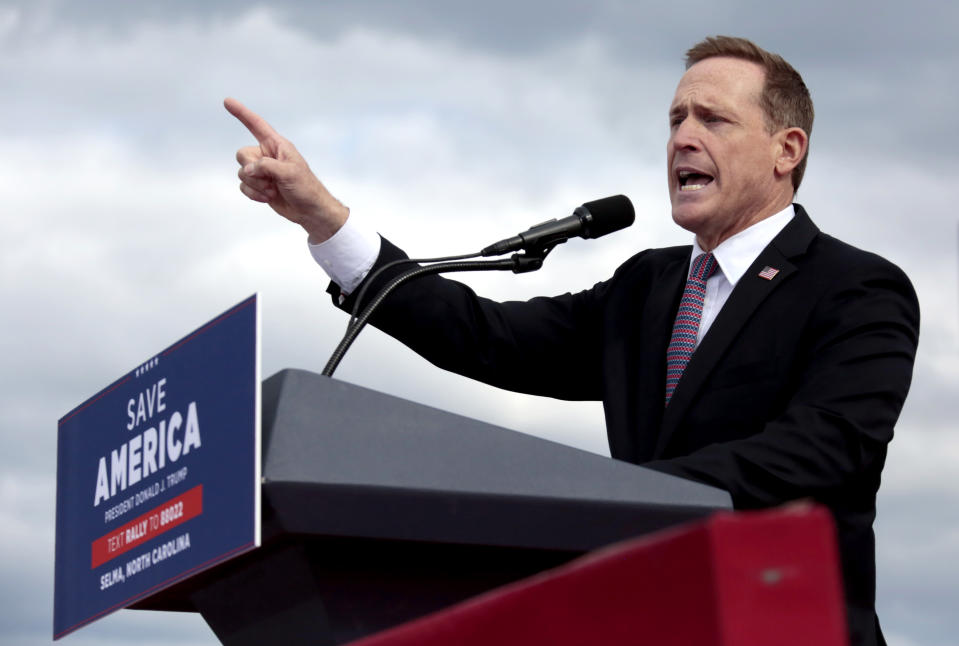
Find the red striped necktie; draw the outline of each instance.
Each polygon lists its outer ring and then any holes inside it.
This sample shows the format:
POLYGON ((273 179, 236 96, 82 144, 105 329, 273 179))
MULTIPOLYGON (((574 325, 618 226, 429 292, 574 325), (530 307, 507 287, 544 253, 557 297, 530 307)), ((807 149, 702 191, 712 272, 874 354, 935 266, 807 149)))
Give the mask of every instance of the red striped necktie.
POLYGON ((712 253, 704 253, 694 259, 680 303, 667 352, 666 387, 665 404, 667 405, 696 347, 696 340, 703 309, 706 290, 706 282, 719 266, 712 253))

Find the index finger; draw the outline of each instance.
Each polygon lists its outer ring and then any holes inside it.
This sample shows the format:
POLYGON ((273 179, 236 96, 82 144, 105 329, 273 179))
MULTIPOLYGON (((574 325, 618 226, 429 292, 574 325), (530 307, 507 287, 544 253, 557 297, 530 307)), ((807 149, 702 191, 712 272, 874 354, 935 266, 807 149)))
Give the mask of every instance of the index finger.
POLYGON ((228 98, 224 100, 224 107, 244 125, 257 140, 260 144, 271 138, 279 138, 279 135, 266 120, 261 117, 248 108, 239 101, 233 98, 228 98))

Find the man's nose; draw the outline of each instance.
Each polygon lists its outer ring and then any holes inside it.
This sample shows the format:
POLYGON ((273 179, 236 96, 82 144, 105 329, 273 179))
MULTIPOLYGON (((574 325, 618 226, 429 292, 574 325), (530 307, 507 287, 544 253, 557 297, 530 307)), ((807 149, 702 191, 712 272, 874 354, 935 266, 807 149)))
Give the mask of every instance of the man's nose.
POLYGON ((677 150, 697 150, 701 145, 701 140, 699 136, 699 129, 694 119, 688 117, 673 126, 670 137, 669 142, 672 147, 677 150))

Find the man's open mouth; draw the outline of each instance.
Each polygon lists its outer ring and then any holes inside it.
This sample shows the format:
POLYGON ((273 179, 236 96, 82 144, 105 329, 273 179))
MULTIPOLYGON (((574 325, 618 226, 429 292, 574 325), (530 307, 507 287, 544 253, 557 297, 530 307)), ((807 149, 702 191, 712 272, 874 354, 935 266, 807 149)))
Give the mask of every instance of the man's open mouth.
POLYGON ((680 170, 677 174, 680 191, 692 191, 699 190, 703 188, 713 181, 713 176, 693 170, 680 170))

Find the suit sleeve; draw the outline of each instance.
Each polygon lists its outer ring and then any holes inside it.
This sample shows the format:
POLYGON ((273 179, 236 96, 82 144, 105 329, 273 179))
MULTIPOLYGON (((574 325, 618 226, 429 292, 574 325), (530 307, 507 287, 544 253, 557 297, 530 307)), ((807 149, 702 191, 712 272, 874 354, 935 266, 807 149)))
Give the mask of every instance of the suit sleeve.
POLYGON ((708 445, 689 454, 645 463, 650 468, 717 486, 729 491, 737 508, 767 507, 799 498, 811 497, 831 505, 858 498, 848 494, 858 490, 868 494, 860 498, 867 501, 876 491, 889 442, 910 384, 919 331, 919 306, 914 290, 905 275, 890 263, 870 255, 870 262, 854 269, 849 276, 835 279, 812 310, 809 331, 812 341, 785 407, 756 434, 741 439, 708 445))
MULTIPOLYGON (((418 278, 400 287, 386 299, 370 320, 371 324, 397 339, 438 367, 508 390, 569 400, 600 399, 600 327, 594 301, 602 298, 603 284, 578 294, 499 303, 477 296, 468 286, 435 275, 418 278)), ((407 258, 402 251, 385 239, 373 271, 391 261, 407 258)), ((404 265, 388 269, 375 278, 367 291, 371 294, 411 266, 404 265)), ((339 307, 348 311, 352 310, 357 293, 341 299, 338 287, 332 283, 328 290, 339 307)))

